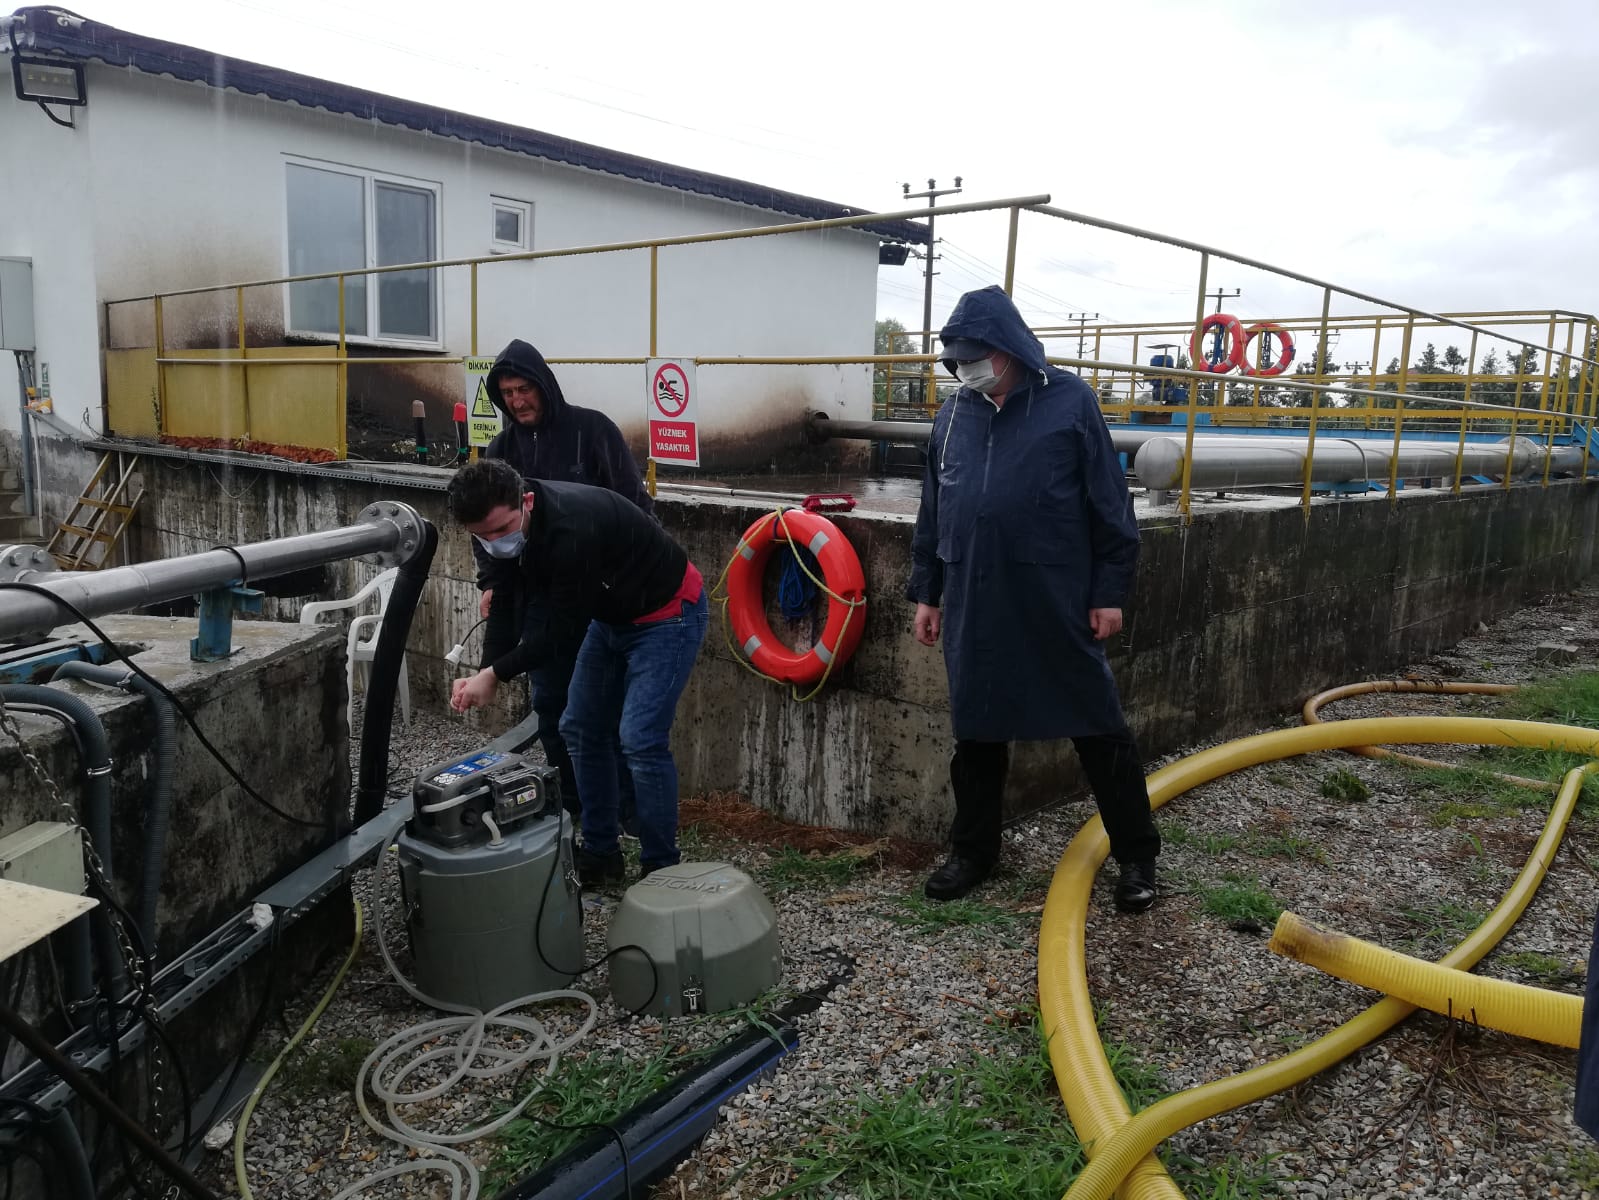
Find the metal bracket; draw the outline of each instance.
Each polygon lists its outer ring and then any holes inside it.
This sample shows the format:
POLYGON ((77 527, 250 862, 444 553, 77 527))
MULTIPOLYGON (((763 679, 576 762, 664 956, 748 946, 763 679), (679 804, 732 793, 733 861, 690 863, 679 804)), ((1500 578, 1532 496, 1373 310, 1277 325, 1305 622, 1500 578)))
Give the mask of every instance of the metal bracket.
POLYGON ((415 509, 406 504, 386 501, 369 505, 356 517, 359 523, 376 526, 387 524, 392 526, 399 532, 397 542, 391 550, 381 551, 375 555, 378 564, 385 569, 407 563, 421 547, 426 522, 415 509))
POLYGON ((257 613, 262 611, 263 592, 236 583, 223 587, 209 590, 199 595, 199 633, 191 642, 191 661, 212 662, 225 660, 234 652, 231 641, 233 615, 235 611, 257 613))

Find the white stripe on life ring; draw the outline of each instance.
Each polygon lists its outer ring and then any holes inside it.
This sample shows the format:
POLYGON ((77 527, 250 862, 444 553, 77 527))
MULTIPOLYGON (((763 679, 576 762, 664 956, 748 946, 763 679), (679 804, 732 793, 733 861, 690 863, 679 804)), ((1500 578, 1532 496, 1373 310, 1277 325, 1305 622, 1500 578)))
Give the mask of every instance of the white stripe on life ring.
POLYGON ((809 551, 814 555, 819 556, 822 549, 830 540, 828 534, 824 531, 818 531, 810 542, 808 546, 809 551))
POLYGON ((753 560, 755 553, 753 548, 747 542, 740 547, 739 554, 747 560, 753 560))
POLYGON ((746 657, 753 657, 754 653, 762 646, 762 641, 758 635, 751 635, 744 644, 743 649, 746 657))
POLYGON ((831 664, 835 655, 823 642, 818 642, 813 648, 813 653, 825 664, 831 664))

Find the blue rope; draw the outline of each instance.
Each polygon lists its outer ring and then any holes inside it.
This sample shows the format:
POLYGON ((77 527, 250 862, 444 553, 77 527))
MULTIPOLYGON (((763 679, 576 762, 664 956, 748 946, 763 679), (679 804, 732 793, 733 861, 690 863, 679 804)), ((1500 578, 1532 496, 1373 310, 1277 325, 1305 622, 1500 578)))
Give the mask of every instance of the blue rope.
POLYGON ((817 587, 801 568, 800 559, 803 555, 804 566, 817 576, 821 577, 821 568, 809 550, 803 547, 793 546, 791 554, 787 557, 779 583, 778 594, 779 605, 783 615, 788 621, 796 622, 810 615, 817 595, 817 587))

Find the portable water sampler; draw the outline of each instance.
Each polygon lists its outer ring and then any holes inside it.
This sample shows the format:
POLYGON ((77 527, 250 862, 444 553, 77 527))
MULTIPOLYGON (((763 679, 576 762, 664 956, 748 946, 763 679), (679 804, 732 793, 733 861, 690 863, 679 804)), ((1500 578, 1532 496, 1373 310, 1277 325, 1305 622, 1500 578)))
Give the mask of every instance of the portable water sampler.
MULTIPOLYGON (((582 899, 574 861, 572 823, 563 811, 558 771, 510 750, 487 748, 427 769, 413 786, 414 814, 397 840, 403 899, 419 990, 436 1000, 486 1011, 516 998, 567 986, 583 964, 582 899)), ((782 969, 774 909, 750 876, 727 864, 700 862, 659 869, 627 891, 609 923, 610 984, 618 1005, 663 1017, 717 1012, 752 1001, 779 982, 782 969)))
POLYGON ((487 749, 428 768, 413 784, 414 814, 397 840, 403 900, 418 988, 432 998, 485 1011, 519 997, 567 986, 583 962, 582 910, 570 822, 562 810, 558 771, 513 752, 487 749))

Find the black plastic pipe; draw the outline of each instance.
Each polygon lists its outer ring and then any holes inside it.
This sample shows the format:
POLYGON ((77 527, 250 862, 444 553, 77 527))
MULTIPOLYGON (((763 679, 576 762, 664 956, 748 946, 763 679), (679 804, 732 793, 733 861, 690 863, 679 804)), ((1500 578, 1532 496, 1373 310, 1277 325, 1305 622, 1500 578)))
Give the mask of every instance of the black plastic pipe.
POLYGON ((176 716, 170 700, 155 686, 124 666, 116 667, 76 661, 63 664, 54 674, 54 680, 73 678, 143 694, 156 720, 155 769, 145 829, 143 861, 141 867, 139 900, 136 915, 147 952, 154 958, 157 944, 156 916, 170 822, 175 769, 176 735, 176 716))
POLYGON ((54 1183, 62 1187, 69 1200, 96 1200, 97 1195, 87 1152, 76 1124, 67 1109, 58 1109, 40 1121, 39 1135, 50 1147, 54 1155, 57 1172, 53 1177, 54 1183))
POLYGON ((798 1044, 799 1034, 791 1024, 779 1021, 769 1029, 753 1029, 733 1040, 704 1065, 682 1075, 609 1126, 617 1135, 599 1131, 558 1159, 500 1193, 498 1200, 621 1200, 629 1194, 642 1197, 649 1184, 665 1176, 711 1128, 722 1104, 755 1081, 798 1044))
MULTIPOLYGON (((71 719, 78 731, 84 751, 82 761, 84 773, 83 825, 100 860, 108 890, 115 891, 111 831, 111 783, 112 761, 105 728, 92 707, 83 699, 61 689, 40 685, 15 684, 0 686, 0 700, 48 707, 71 719)), ((106 998, 114 1000, 122 996, 123 971, 110 911, 102 905, 90 917, 93 923, 95 950, 99 961, 106 998)), ((70 964, 69 975, 86 973, 87 964, 80 962, 70 964)), ((81 980, 72 980, 75 993, 84 986, 81 980)), ((87 997, 75 994, 76 1001, 87 997)))
POLYGON ((196 1200, 217 1200, 216 1196, 165 1151, 155 1138, 98 1088, 88 1076, 19 1015, 0 1001, 0 1025, 66 1083, 83 1101, 120 1130, 182 1190, 196 1200))
POLYGON ((362 825, 382 811, 387 789, 392 715, 410 627, 437 549, 438 534, 431 522, 421 521, 422 537, 417 551, 401 566, 384 615, 368 679, 354 816, 355 825, 362 825))

